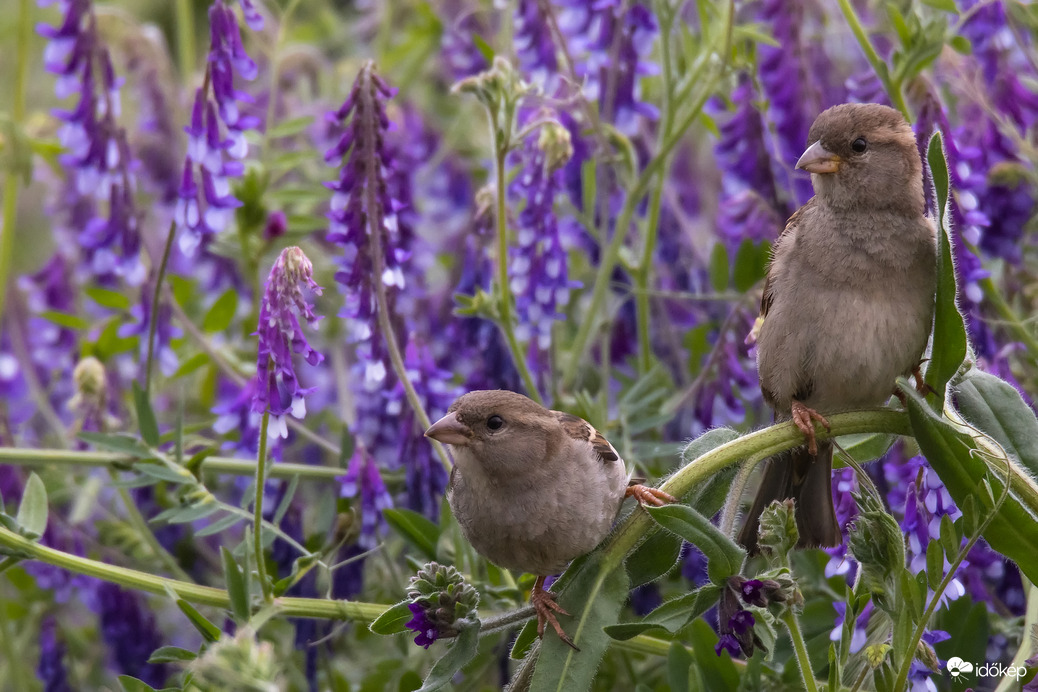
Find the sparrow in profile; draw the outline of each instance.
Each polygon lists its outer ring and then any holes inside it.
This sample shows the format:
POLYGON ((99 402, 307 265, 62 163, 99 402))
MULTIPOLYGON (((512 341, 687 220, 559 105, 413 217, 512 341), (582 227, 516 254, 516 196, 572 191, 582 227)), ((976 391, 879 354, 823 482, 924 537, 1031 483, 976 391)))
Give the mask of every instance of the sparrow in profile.
POLYGON ((795 166, 810 172, 816 195, 792 215, 776 242, 765 283, 756 338, 759 379, 764 399, 776 411, 776 421, 792 420, 805 436, 807 444, 768 459, 759 490, 738 539, 751 553, 757 550, 759 517, 773 500, 795 499, 800 547, 839 545, 842 538, 831 495, 832 442, 816 442, 814 421, 829 429, 824 413, 884 404, 894 391, 896 377, 912 373, 922 389, 919 366, 932 326, 936 288, 936 231, 926 215, 921 160, 911 128, 898 111, 878 104, 842 104, 821 112, 809 131, 808 147, 795 166))
POLYGON ((606 537, 625 497, 635 497, 639 502, 658 506, 676 499, 661 490, 632 483, 624 462, 611 444, 586 421, 571 414, 550 410, 518 393, 502 390, 473 391, 456 399, 445 416, 430 427, 424 434, 449 446, 455 461, 447 490, 447 499, 463 533, 476 551, 500 567, 538 575, 530 598, 538 616, 538 633, 541 637, 548 622, 563 641, 576 648, 555 617, 555 612, 568 615, 543 586, 546 576, 561 572, 571 560, 594 549, 606 537))

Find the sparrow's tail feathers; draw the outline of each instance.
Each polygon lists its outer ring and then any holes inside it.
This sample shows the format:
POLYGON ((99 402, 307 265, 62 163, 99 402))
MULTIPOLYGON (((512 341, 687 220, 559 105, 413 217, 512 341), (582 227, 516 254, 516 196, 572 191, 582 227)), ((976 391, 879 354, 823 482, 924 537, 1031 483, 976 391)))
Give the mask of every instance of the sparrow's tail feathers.
POLYGON ((758 553, 759 522, 761 514, 773 501, 791 498, 795 500, 796 521, 799 533, 798 547, 829 547, 841 544, 842 537, 832 499, 831 478, 833 447, 831 442, 818 442, 818 455, 811 455, 804 446, 775 455, 767 460, 764 474, 755 500, 738 537, 739 542, 752 554, 758 553))

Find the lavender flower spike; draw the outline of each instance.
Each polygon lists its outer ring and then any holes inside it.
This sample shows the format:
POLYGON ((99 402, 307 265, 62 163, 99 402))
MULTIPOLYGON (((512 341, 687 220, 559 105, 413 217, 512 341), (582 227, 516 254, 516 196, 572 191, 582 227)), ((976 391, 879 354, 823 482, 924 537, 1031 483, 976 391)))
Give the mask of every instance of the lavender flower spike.
POLYGON ((285 413, 300 419, 305 416, 304 396, 314 389, 300 387, 293 365, 292 353, 300 353, 310 365, 318 365, 324 357, 312 348, 303 334, 297 315, 302 315, 311 327, 315 329, 320 318, 313 312, 313 306, 304 299, 302 288, 304 283, 314 294, 321 295, 322 289, 312 279, 313 265, 301 249, 294 246, 283 250, 274 265, 267 280, 261 306, 257 333, 259 338, 257 374, 257 387, 252 406, 255 413, 269 411, 272 417, 268 430, 269 438, 283 438, 287 436, 285 413))

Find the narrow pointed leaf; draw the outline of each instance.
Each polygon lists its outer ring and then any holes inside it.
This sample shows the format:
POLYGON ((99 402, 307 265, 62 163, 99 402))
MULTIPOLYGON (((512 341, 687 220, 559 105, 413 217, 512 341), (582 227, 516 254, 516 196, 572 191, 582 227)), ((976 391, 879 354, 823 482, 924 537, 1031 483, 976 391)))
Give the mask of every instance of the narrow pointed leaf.
POLYGON ((16 517, 17 522, 23 535, 34 540, 43 535, 48 521, 48 503, 46 490, 42 481, 34 471, 27 480, 16 517))

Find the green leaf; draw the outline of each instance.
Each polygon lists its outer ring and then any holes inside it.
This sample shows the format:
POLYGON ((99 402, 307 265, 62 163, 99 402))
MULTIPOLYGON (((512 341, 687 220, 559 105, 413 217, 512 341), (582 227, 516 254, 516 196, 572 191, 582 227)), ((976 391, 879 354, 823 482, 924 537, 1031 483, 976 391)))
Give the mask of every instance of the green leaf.
POLYGON ((48 514, 48 503, 46 490, 42 481, 34 471, 27 480, 16 517, 16 521, 20 528, 20 533, 28 538, 35 540, 42 536, 47 526, 48 514))
POLYGON ((392 635, 407 631, 405 624, 413 618, 414 616, 410 609, 411 600, 404 600, 390 607, 369 624, 369 628, 371 632, 381 635, 392 635))
POLYGON ((709 625, 703 619, 696 619, 689 629, 689 641, 698 670, 702 676, 705 690, 735 690, 739 688, 739 676, 728 652, 723 652, 721 656, 716 655, 714 648, 718 641, 718 636, 709 625))
POLYGON ((152 478, 178 484, 193 483, 196 479, 187 471, 174 469, 162 463, 156 463, 148 461, 135 463, 132 469, 152 478))
POLYGON ((198 654, 189 650, 174 646, 163 646, 153 652, 146 663, 153 664, 187 662, 195 660, 198 654))
POLYGON ((224 332, 229 328, 236 313, 240 297, 236 289, 228 289, 212 305, 204 317, 201 326, 204 331, 213 333, 224 332))
POLYGON ((882 433, 866 433, 842 436, 839 439, 842 454, 844 452, 860 464, 866 463, 880 458, 887 452, 897 438, 893 435, 882 433))
POLYGON ((733 277, 735 289, 740 292, 746 292, 765 276, 770 247, 767 243, 755 244, 751 239, 745 239, 738 249, 736 255, 733 277))
POLYGON ((226 585, 230 601, 231 609, 237 623, 247 622, 251 614, 248 581, 247 576, 237 563, 233 555, 226 546, 221 546, 221 554, 226 585))
POLYGON ((127 675, 120 675, 117 678, 124 692, 156 692, 154 688, 137 678, 127 675))
POLYGON ((211 643, 218 641, 221 635, 221 630, 206 618, 191 604, 183 598, 176 598, 176 604, 188 618, 192 625, 196 628, 206 641, 211 643))
POLYGON ((936 391, 939 399, 943 401, 946 385, 961 365, 966 355, 966 334, 962 316, 958 310, 956 301, 957 293, 955 271, 952 257, 951 242, 947 226, 949 189, 949 174, 940 131, 936 131, 931 139, 928 148, 927 159, 934 185, 937 208, 937 236, 938 250, 937 271, 938 281, 933 334, 933 346, 925 377, 926 383, 936 391))
POLYGON ((922 0, 923 4, 944 11, 954 13, 958 13, 958 9, 955 4, 954 0, 922 0))
POLYGON ((121 293, 114 291, 98 287, 89 287, 82 290, 85 294, 101 307, 105 307, 117 311, 128 311, 131 306, 131 302, 129 298, 121 293))
POLYGON ((663 629, 673 634, 679 631, 695 618, 699 617, 717 603, 721 588, 713 585, 706 585, 696 590, 665 602, 638 621, 606 626, 605 631, 611 638, 622 641, 630 639, 650 629, 663 629))
POLYGON ((667 679, 671 690, 691 690, 690 669, 695 662, 692 656, 681 642, 676 641, 671 643, 667 658, 667 679))
POLYGON ((628 557, 625 564, 631 588, 635 588, 642 585, 656 580, 666 575, 676 564, 681 550, 682 540, 673 534, 665 531, 658 531, 653 534, 636 548, 628 557))
POLYGON ((1026 471, 1010 455, 1007 466, 1011 473, 1009 495, 996 512, 994 504, 986 492, 980 492, 983 482, 989 481, 997 498, 1002 496, 1007 465, 1006 461, 993 456, 989 449, 982 450, 971 436, 954 428, 947 420, 939 417, 912 388, 906 388, 906 399, 913 432, 921 450, 955 502, 963 512, 964 527, 968 527, 967 521, 975 521, 976 508, 983 519, 994 513, 982 534, 994 549, 1016 562, 1021 571, 1033 582, 1038 579, 1038 489, 1026 471))
POLYGON ((274 139, 295 135, 303 132, 314 120, 314 116, 303 116, 289 119, 278 123, 267 131, 267 138, 274 139))
POLYGON ((696 545, 704 554, 708 561, 708 573, 712 582, 720 585, 729 577, 738 573, 745 557, 745 550, 721 531, 704 516, 687 505, 672 504, 661 507, 649 507, 645 508, 655 522, 665 529, 696 545))
MULTIPOLYGON (((929 589, 936 590, 942 580, 944 571, 944 553, 940 541, 930 541, 927 546, 926 553, 926 572, 929 589)), ((949 554, 949 560, 954 559, 956 553, 949 554)))
POLYGON ((220 533, 241 521, 245 521, 244 517, 234 514, 229 514, 224 517, 192 533, 194 537, 201 537, 220 533))
POLYGON ((155 415, 149 401, 147 393, 140 387, 139 383, 135 381, 132 386, 137 418, 140 429, 141 436, 145 443, 151 447, 156 447, 159 443, 159 431, 155 415))
POLYGON ((565 691, 588 690, 610 642, 603 628, 616 623, 621 609, 628 596, 629 586, 624 568, 608 570, 602 563, 601 554, 592 554, 592 558, 582 563, 578 572, 565 586, 559 594, 559 605, 574 616, 560 620, 574 642, 581 649, 578 653, 552 633, 545 633, 531 683, 531 689, 565 691))
POLYGON ((451 682, 455 674, 474 658, 477 652, 479 628, 477 624, 463 628, 461 632, 454 640, 445 654, 434 663, 419 692, 432 692, 448 686, 451 682))
POLYGON ((101 449, 125 454, 144 459, 154 458, 153 452, 137 438, 126 434, 110 434, 86 431, 78 433, 78 438, 101 449))
POLYGON ((383 509, 383 515, 389 525, 421 551, 428 559, 436 559, 436 547, 440 532, 439 527, 421 514, 408 509, 400 508, 383 509))
POLYGON ((709 265, 709 272, 712 288, 717 292, 722 292, 728 288, 729 280, 729 260, 727 250, 722 242, 716 242, 710 256, 709 265))
POLYGON ((1017 390, 1004 380, 972 367, 952 388, 953 398, 957 409, 969 423, 997 441, 1009 455, 1026 468, 1033 477, 1038 477, 1038 419, 1017 390))
POLYGON ((81 330, 88 329, 90 325, 88 321, 79 316, 55 311, 42 311, 39 316, 59 326, 75 330, 81 330))

